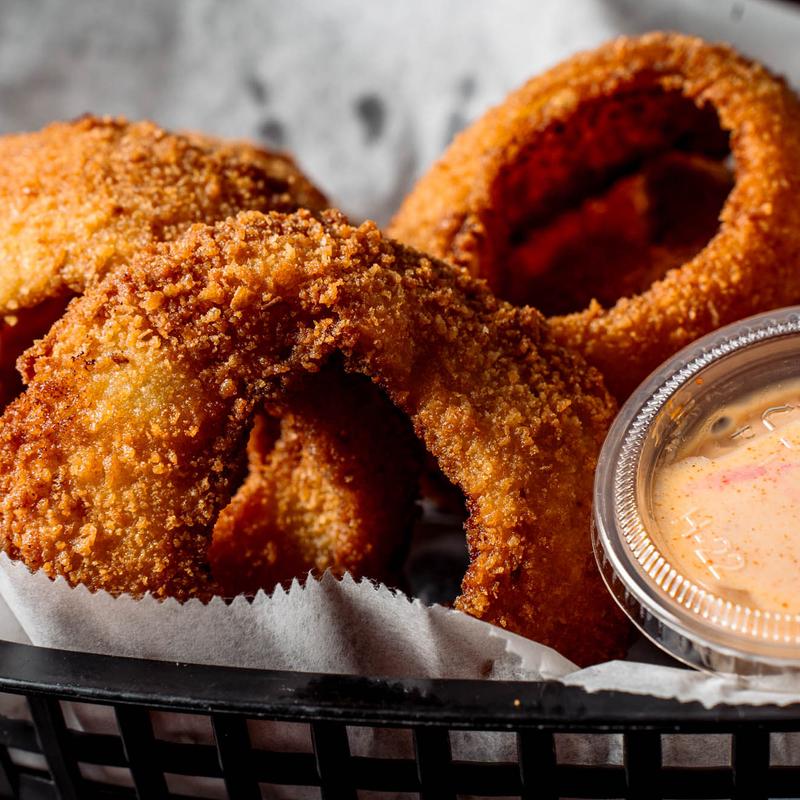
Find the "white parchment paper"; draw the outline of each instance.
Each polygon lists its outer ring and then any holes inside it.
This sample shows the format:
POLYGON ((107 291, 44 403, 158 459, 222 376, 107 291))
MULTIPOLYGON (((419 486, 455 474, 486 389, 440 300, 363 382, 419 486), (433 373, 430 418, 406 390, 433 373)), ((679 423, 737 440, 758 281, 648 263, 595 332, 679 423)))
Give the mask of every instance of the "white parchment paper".
POLYGON ((794 3, 777 0, 413 0, 224 0, 3 0, 0 33, 0 132, 36 129, 54 119, 67 119, 88 111, 151 118, 170 129, 194 129, 236 138, 248 138, 291 151, 309 174, 353 220, 367 217, 386 223, 416 179, 427 170, 457 132, 526 79, 576 52, 620 34, 634 34, 655 29, 674 30, 729 42, 800 84, 800 11, 794 3))
POLYGON ((33 574, 23 565, 0 553, 0 592, 34 645, 124 656, 254 668, 400 677, 526 679, 556 679, 575 671, 574 665, 549 648, 442 606, 427 606, 396 591, 346 576, 340 581, 329 574, 301 585, 296 580, 287 591, 279 587, 270 597, 261 591, 251 601, 241 596, 228 603, 216 598, 206 605, 195 599, 186 603, 89 592, 83 585, 72 589, 62 578, 52 581, 42 573, 33 574))

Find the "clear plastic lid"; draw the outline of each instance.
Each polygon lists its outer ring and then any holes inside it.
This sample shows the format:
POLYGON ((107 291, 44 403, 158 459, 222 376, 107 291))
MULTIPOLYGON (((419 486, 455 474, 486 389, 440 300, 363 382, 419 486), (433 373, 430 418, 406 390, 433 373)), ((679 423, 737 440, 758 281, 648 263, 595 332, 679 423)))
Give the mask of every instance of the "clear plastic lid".
POLYGON ((800 306, 763 314, 731 325, 691 344, 649 377, 625 404, 607 437, 599 459, 595 481, 593 539, 597 558, 609 589, 632 620, 654 642, 685 663, 718 672, 751 675, 800 675, 800 306))

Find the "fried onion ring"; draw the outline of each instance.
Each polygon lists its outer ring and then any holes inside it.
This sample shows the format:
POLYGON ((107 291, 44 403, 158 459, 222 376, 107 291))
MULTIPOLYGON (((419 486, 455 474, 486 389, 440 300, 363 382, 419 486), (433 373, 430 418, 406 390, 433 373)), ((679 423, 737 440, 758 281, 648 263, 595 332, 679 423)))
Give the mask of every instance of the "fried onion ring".
POLYGON ((464 491, 471 514, 466 528, 471 561, 457 606, 468 613, 552 645, 581 664, 621 653, 628 628, 604 587, 592 555, 588 532, 594 462, 615 408, 597 372, 551 341, 540 313, 504 303, 466 273, 386 240, 370 222, 354 229, 339 215, 326 211, 321 221, 302 211, 294 215, 246 213, 213 227, 194 226, 184 237, 134 261, 80 298, 23 359, 29 389, 7 408, 0 427, 0 540, 5 551, 29 566, 96 589, 182 598, 206 595, 214 589, 206 558, 212 527, 233 490, 251 414, 264 402, 279 402, 304 375, 339 357, 346 369, 369 375, 408 417, 446 475, 464 491))
POLYGON ((655 157, 677 150, 717 160, 724 158, 729 146, 735 163, 735 184, 722 209, 718 231, 698 253, 641 288, 618 282, 622 295, 559 311, 550 323, 557 341, 577 349, 602 372, 610 389, 622 399, 659 363, 690 341, 732 320, 800 300, 800 204, 800 104, 785 82, 727 47, 681 35, 655 33, 636 38, 622 38, 571 59, 527 83, 461 135, 406 199, 389 230, 394 237, 488 279, 500 296, 547 309, 552 286, 578 282, 594 268, 592 258, 569 266, 532 261, 536 269, 555 270, 547 282, 532 281, 524 294, 513 270, 525 270, 525 248, 554 220, 655 157))
MULTIPOLYGON (((70 297, 80 294, 140 250, 156 242, 175 239, 193 223, 221 220, 243 209, 292 211, 301 206, 319 212, 328 202, 287 156, 268 152, 246 142, 228 142, 205 136, 172 134, 148 122, 130 123, 122 119, 86 117, 70 123, 55 123, 38 132, 0 137, 0 310, 6 319, 0 323, 0 408, 23 389, 13 362, 60 317, 70 297)), ((256 574, 263 578, 262 588, 273 589, 275 582, 323 565, 349 568, 354 574, 381 577, 408 535, 416 485, 408 435, 403 436, 396 425, 377 423, 382 411, 392 421, 396 410, 380 393, 341 374, 337 388, 328 380, 319 388, 340 402, 336 407, 319 400, 312 425, 307 400, 297 412, 289 406, 271 411, 295 421, 284 426, 287 441, 253 438, 251 457, 254 471, 226 517, 229 530, 247 529, 247 549, 237 548, 223 538, 214 552, 225 564, 225 590, 253 589, 256 574), (373 422, 372 439, 359 431, 361 413, 373 422), (346 432, 342 407, 351 404, 352 431, 346 432), (273 512, 258 520, 252 511, 270 504, 273 512), (359 462, 372 466, 352 480, 359 462), (321 498, 328 500, 324 517, 318 515, 321 498), (277 544, 281 557, 269 559, 277 544), (271 569, 255 567, 270 560, 271 569), (290 469, 289 452, 296 463, 290 469)))

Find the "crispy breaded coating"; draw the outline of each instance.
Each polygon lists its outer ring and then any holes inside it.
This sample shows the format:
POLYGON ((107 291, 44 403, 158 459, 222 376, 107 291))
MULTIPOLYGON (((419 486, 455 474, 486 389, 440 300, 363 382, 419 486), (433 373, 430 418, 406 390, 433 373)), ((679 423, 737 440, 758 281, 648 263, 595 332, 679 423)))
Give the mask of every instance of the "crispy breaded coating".
POLYGON ((248 209, 291 211, 303 206, 316 211, 328 207, 325 199, 300 172, 289 157, 263 151, 251 145, 223 143, 208 138, 194 141, 168 132, 149 122, 129 122, 121 118, 84 116, 74 122, 56 122, 37 132, 0 136, 0 388, 0 408, 22 389, 13 362, 34 339, 42 336, 72 298, 149 244, 174 239, 195 222, 212 223, 248 209))
POLYGON ((300 183, 303 201, 317 211, 327 206, 323 197, 300 175, 288 157, 265 153, 258 157, 253 146, 200 144, 162 129, 152 123, 86 116, 73 122, 56 122, 37 132, 0 137, 0 254, 1 263, 15 267, 0 269, 0 314, 11 314, 62 293, 78 293, 151 243, 174 239, 195 222, 213 223, 247 209, 293 211, 299 206, 296 188, 300 183))
POLYGON ((280 195, 276 194, 269 207, 270 210, 289 212, 299 208, 321 210, 330 207, 327 199, 320 191, 300 170, 292 157, 288 153, 271 150, 267 150, 247 140, 229 140, 192 131, 183 133, 190 143, 204 149, 215 157, 232 158, 238 162, 251 165, 274 181, 283 183, 284 189, 280 195))
POLYGON ((16 368, 16 360, 37 338, 41 337, 64 312, 70 297, 59 295, 43 301, 30 309, 25 309, 0 319, 0 411, 17 395, 23 390, 23 384, 19 373, 16 368))
MULTIPOLYGON (((601 370, 611 391, 623 398, 659 363, 689 342, 723 324, 760 311, 800 300, 800 204, 800 103, 784 81, 729 48, 679 34, 654 33, 635 38, 622 38, 570 59, 524 85, 459 136, 403 204, 389 231, 394 237, 485 277, 504 296, 519 252, 556 218, 661 153, 678 150, 718 159, 732 152, 736 182, 721 211, 719 230, 698 253, 641 290, 622 284, 623 296, 593 300, 551 320, 555 339, 576 349, 601 370)), ((589 256, 583 265, 548 264, 555 272, 548 285, 574 282, 594 268, 589 256)), ((511 300, 546 307, 548 286, 538 284, 523 298, 516 292, 511 300)))
POLYGON ((421 453, 408 421, 366 377, 327 368, 298 382, 287 402, 272 410, 273 416, 258 417, 249 445, 249 470, 247 479, 228 507, 223 510, 215 526, 209 556, 213 576, 222 594, 228 596, 268 589, 314 570, 389 580, 399 564, 413 520, 421 453))
POLYGON ((615 408, 597 373, 551 340, 540 313, 501 302, 469 274, 388 241, 370 222, 355 229, 331 211, 320 221, 303 211, 294 215, 246 213, 213 227, 195 226, 176 242, 137 259, 71 304, 66 314, 22 360, 30 388, 7 409, 0 431, 0 540, 5 551, 32 567, 96 589, 184 597, 208 594, 214 587, 208 575, 207 549, 215 520, 235 487, 251 414, 263 402, 280 402, 306 373, 317 371, 334 357, 376 382, 408 417, 446 475, 464 491, 471 515, 466 529, 471 559, 457 606, 466 612, 549 644, 582 664, 620 654, 628 629, 603 585, 591 551, 589 525, 594 462, 615 408))

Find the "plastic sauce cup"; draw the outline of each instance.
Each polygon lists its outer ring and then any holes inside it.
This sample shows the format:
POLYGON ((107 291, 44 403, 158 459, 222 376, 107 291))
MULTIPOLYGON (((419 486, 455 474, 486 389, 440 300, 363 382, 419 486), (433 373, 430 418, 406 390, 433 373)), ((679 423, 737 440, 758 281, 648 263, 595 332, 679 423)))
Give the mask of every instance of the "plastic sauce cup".
POLYGON ((800 496, 800 306, 755 316, 719 330, 691 344, 653 373, 632 395, 613 424, 600 455, 595 479, 593 542, 598 563, 610 592, 640 630, 657 645, 689 666, 742 676, 800 676, 800 566, 800 496))

